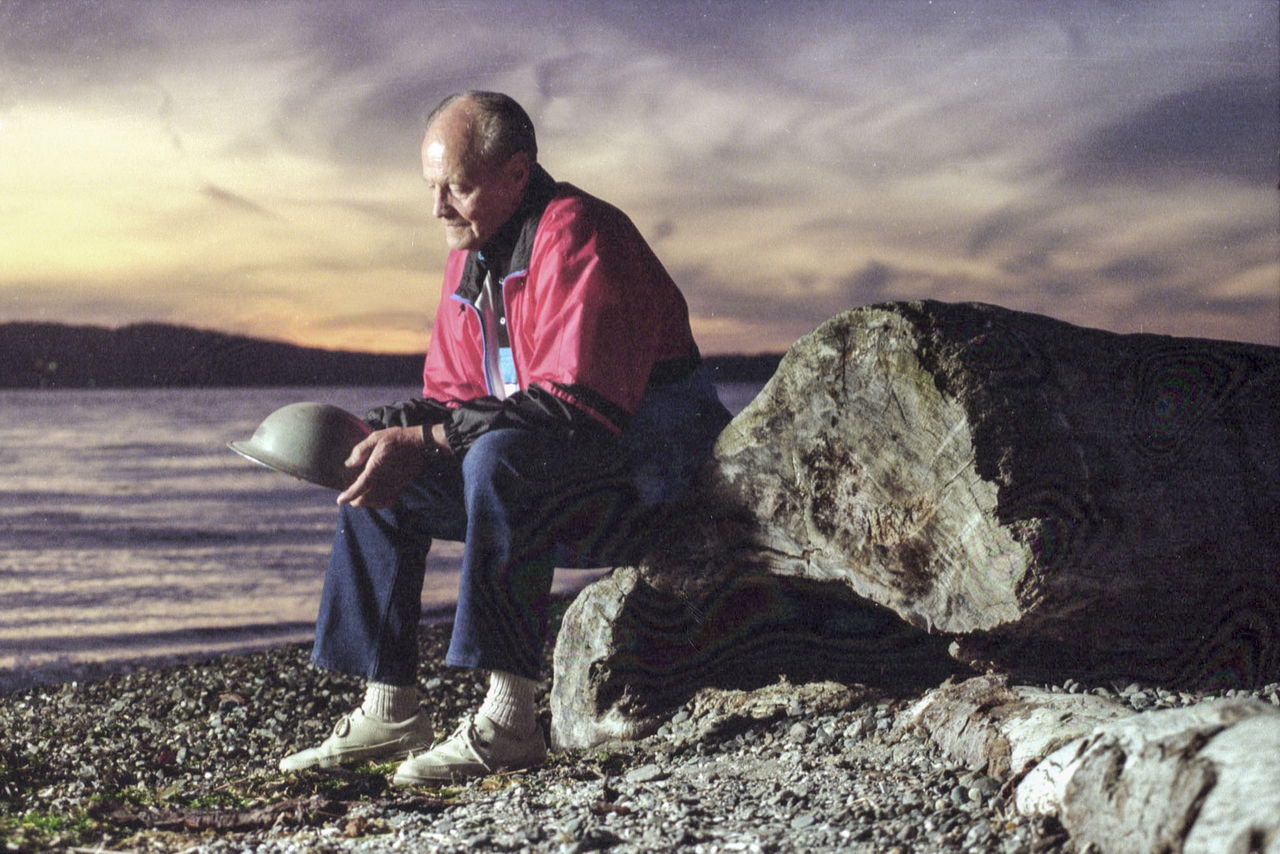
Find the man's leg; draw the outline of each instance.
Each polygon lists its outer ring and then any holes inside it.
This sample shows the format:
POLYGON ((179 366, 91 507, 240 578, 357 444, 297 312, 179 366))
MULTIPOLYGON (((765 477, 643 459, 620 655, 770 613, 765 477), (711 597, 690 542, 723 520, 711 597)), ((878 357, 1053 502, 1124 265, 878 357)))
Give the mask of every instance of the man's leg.
POLYGON ((526 678, 539 677, 554 566, 587 568, 608 565, 599 561, 599 552, 615 550, 621 529, 637 515, 640 501, 614 449, 570 444, 521 430, 499 430, 485 435, 469 449, 463 463, 464 495, 468 524, 456 618, 446 664, 511 672, 526 678))
POLYGON ((417 673, 417 628, 426 555, 433 536, 461 539, 465 530, 460 473, 455 465, 416 478, 395 509, 379 511, 342 507, 320 604, 313 660, 319 666, 362 677, 369 681, 362 706, 340 720, 331 737, 319 746, 288 756, 281 763, 282 771, 349 761, 398 758, 429 745, 432 737, 426 717, 418 714, 417 673))
POLYGON ((491 671, 490 692, 479 714, 463 721, 454 737, 427 754, 405 761, 395 776, 398 784, 434 782, 538 764, 545 758, 545 742, 534 718, 533 685, 540 672, 554 566, 601 566, 643 527, 639 520, 653 515, 641 502, 615 448, 574 445, 521 430, 499 430, 485 435, 469 449, 463 461, 464 499, 468 523, 456 617, 446 663, 491 671))
POLYGON ((406 685, 415 679, 417 658, 416 629, 426 555, 432 541, 428 534, 409 523, 411 519, 400 509, 373 511, 343 506, 340 515, 321 596, 312 659, 320 667, 383 682, 406 685))

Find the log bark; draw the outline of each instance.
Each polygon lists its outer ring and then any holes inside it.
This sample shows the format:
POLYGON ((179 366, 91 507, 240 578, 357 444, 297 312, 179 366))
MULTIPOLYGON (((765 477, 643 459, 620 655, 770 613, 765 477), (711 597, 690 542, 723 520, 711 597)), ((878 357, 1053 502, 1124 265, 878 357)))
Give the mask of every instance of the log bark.
POLYGON ((1016 808, 1023 813, 1055 815, 1069 832, 1075 847, 1117 854, 1145 854, 1156 851, 1280 854, 1280 710, 1256 700, 1234 699, 1157 712, 1135 714, 1104 698, 1009 686, 1003 677, 987 676, 945 685, 925 696, 902 715, 898 725, 921 728, 947 755, 1007 781, 1016 808))
POLYGON ((951 674, 954 664, 946 654, 946 639, 927 636, 896 618, 890 611, 851 596, 842 586, 746 573, 724 578, 722 586, 695 601, 655 588, 637 568, 621 568, 580 592, 566 611, 553 653, 552 742, 560 749, 588 747, 608 740, 640 738, 657 730, 672 712, 708 688, 724 691, 761 689, 783 677, 796 686, 828 680, 849 684, 891 684, 920 691, 951 674))
POLYGON ((878 305, 840 314, 795 344, 764 391, 724 431, 694 497, 646 560, 627 575, 584 591, 565 619, 552 699, 557 738, 568 747, 624 731, 643 733, 702 686, 750 687, 778 676, 893 681, 901 673, 939 672, 936 640, 952 642, 952 656, 970 666, 1041 680, 1129 679, 1168 686, 1213 688, 1280 681, 1280 452, 1280 348, 1152 335, 1119 335, 986 305, 922 302, 878 305))
POLYGON ((921 303, 867 308, 836 317, 794 347, 768 389, 727 428, 716 449, 713 483, 716 503, 752 513, 754 542, 771 573, 834 580, 926 631, 961 636, 960 655, 1026 675, 1127 678, 1194 686, 1265 682, 1280 678, 1280 459, 1280 348, 1149 335, 1118 335, 988 306, 921 303))
POLYGON ((1260 701, 1237 699, 1136 715, 1100 727, 1049 755, 1018 787, 1016 802, 1021 811, 1053 809, 1077 846, 1124 854, 1166 851, 1200 854, 1235 851, 1244 854, 1280 854, 1280 711, 1260 701))
POLYGON ((908 709, 899 725, 921 728, 948 756, 999 779, 1018 778, 1028 773, 1058 748, 1089 733, 1101 725, 1132 714, 1117 703, 1098 696, 1058 693, 1027 686, 1009 686, 1006 677, 990 675, 947 684, 928 693, 908 709))

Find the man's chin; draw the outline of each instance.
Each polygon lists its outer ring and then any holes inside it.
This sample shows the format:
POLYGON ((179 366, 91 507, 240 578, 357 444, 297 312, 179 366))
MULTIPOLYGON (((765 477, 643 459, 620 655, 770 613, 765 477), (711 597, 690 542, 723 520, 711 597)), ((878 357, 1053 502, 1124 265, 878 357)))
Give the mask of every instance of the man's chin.
POLYGON ((478 248, 479 242, 475 234, 470 230, 465 228, 453 229, 446 227, 445 232, 446 244, 450 250, 461 251, 470 251, 478 248))

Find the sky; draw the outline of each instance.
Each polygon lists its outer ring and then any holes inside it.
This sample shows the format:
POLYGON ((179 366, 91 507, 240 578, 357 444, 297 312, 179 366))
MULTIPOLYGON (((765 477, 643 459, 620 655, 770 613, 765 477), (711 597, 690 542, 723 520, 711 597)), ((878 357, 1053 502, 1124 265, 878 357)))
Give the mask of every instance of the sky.
POLYGON ((817 1, 405 0, 0 0, 0 320, 44 320, 112 326, 155 320, 340 349, 411 353, 426 348, 446 253, 418 162, 423 117, 445 94, 464 89, 504 90, 525 104, 539 132, 540 159, 549 172, 627 211, 681 286, 704 353, 781 351, 834 313, 868 303, 914 299, 988 302, 1095 327, 1280 344, 1280 3, 1275 0, 941 0, 817 1))

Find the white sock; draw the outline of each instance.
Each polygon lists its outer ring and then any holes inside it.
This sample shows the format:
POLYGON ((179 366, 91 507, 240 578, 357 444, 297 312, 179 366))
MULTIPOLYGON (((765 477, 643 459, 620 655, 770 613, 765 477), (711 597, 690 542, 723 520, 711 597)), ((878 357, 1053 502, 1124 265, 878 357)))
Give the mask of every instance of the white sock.
POLYGON ((404 721, 417 714, 419 707, 419 697, 417 685, 404 686, 373 682, 367 683, 365 698, 361 707, 366 716, 388 723, 396 723, 404 721))
POLYGON ((479 713, 505 729, 521 734, 529 732, 536 728, 535 709, 535 694, 536 680, 528 679, 503 671, 491 671, 489 689, 479 713))

